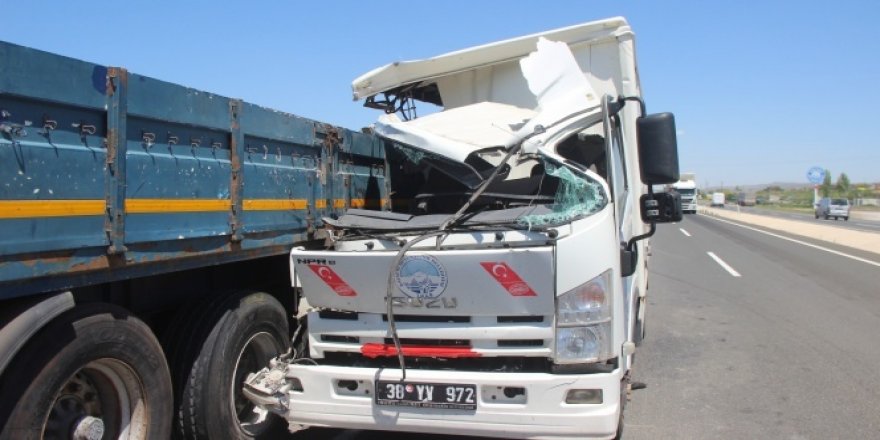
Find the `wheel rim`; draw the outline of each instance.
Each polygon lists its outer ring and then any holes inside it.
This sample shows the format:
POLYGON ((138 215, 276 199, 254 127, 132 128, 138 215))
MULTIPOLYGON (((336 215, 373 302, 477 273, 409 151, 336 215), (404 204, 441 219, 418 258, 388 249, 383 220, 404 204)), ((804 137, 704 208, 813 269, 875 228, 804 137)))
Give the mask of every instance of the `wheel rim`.
POLYGON ((246 434, 250 436, 257 436, 268 428, 267 418, 269 414, 268 410, 256 406, 245 397, 242 392, 242 386, 248 374, 264 368, 272 358, 278 355, 280 348, 271 334, 267 332, 260 332, 252 335, 244 345, 236 361, 231 388, 231 397, 232 413, 237 415, 239 428, 246 434))
POLYGON ((147 425, 146 406, 143 383, 131 367, 118 360, 106 358, 92 361, 77 371, 61 386, 43 423, 42 438, 49 440, 60 439, 87 440, 98 440, 102 438, 136 439, 145 438, 147 425))

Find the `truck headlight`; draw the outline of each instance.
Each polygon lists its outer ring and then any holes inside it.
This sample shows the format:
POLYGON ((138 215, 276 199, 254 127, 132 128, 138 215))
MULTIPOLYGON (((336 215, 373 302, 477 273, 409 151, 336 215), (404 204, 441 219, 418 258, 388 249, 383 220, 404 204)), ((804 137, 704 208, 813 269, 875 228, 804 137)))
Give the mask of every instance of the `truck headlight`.
POLYGON ((557 300, 557 326, 567 326, 598 323, 610 319, 612 310, 611 305, 610 279, 611 273, 610 269, 595 278, 559 296, 557 300))
POLYGON ((611 273, 610 269, 595 278, 559 296, 557 300, 555 363, 583 363, 604 361, 612 357, 611 319, 613 308, 611 285, 611 273))

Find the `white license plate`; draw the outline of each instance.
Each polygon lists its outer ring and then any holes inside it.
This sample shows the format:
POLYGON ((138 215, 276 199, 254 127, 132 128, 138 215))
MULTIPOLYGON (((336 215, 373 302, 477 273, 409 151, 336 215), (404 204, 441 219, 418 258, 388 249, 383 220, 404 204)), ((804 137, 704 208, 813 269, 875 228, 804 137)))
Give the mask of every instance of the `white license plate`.
POLYGON ((378 380, 376 384, 375 402, 379 405, 386 405, 428 408, 470 410, 476 410, 476 386, 472 384, 450 384, 386 381, 378 380))

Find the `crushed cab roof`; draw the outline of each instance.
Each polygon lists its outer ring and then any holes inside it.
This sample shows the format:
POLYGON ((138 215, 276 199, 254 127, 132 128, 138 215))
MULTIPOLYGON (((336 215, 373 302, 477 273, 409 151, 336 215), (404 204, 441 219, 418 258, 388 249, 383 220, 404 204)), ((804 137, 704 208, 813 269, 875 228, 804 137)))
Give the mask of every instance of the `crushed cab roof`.
POLYGON ((447 111, 439 112, 406 122, 401 121, 393 114, 382 115, 374 128, 376 134, 413 146, 430 146, 431 151, 456 161, 462 162, 474 151, 488 147, 507 146, 513 134, 535 115, 534 111, 500 103, 483 102, 447 111))
POLYGON ((563 42, 556 42, 539 37, 535 44, 535 50, 518 60, 517 66, 524 84, 514 90, 528 93, 535 102, 534 111, 504 103, 492 102, 480 102, 449 109, 409 121, 402 121, 394 114, 382 115, 374 126, 375 133, 386 138, 438 154, 463 163, 469 155, 478 150, 489 147, 511 147, 535 135, 532 144, 522 144, 522 152, 534 153, 539 149, 540 137, 568 127, 558 124, 565 120, 599 110, 600 101, 581 70, 568 45, 563 42))
MULTIPOLYGON (((353 81, 352 86, 354 99, 359 100, 404 86, 412 86, 408 91, 419 99, 449 108, 453 106, 472 104, 481 100, 496 101, 492 99, 473 99, 468 102, 457 99, 455 105, 450 105, 450 99, 437 92, 436 79, 445 78, 448 82, 464 75, 479 76, 481 71, 522 58, 534 50, 539 36, 549 40, 563 42, 573 48, 600 40, 618 37, 622 35, 631 35, 631 31, 625 19, 620 16, 510 39, 456 51, 423 60, 397 62, 380 67, 362 75, 353 81)), ((530 108, 534 106, 513 102, 507 102, 521 107, 530 108)))

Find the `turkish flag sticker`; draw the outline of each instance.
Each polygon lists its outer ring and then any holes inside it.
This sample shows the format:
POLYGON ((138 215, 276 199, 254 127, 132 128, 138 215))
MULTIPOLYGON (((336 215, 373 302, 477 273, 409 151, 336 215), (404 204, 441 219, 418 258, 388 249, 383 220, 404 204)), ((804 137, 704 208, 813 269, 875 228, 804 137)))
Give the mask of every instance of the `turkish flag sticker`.
POLYGON ((308 264, 309 268, 336 293, 340 296, 356 296, 357 294, 355 290, 351 287, 328 266, 327 265, 313 264, 308 264))
POLYGON ((480 265, 498 282, 513 296, 537 296, 533 289, 523 280, 519 276, 517 273, 504 262, 481 262, 480 265))

